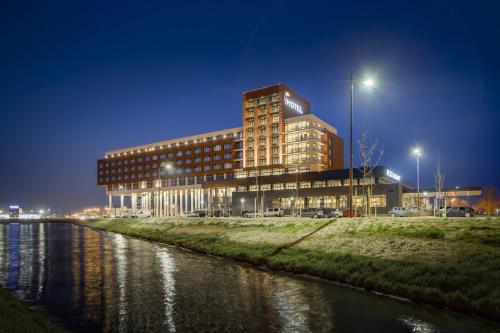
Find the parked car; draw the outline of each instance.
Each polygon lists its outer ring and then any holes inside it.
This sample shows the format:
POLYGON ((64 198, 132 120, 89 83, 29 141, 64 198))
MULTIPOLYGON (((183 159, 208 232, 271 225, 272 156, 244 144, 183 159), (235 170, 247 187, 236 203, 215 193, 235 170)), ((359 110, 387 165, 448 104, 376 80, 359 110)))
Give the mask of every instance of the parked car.
POLYGON ((324 217, 332 218, 333 217, 338 218, 343 216, 343 214, 342 210, 339 209, 325 208, 324 207, 323 212, 324 217))
MULTIPOLYGON (((441 217, 443 216, 445 212, 445 208, 442 206, 436 211, 435 216, 441 217)), ((449 210, 451 207, 452 206, 448 206, 447 205, 446 210, 449 210)))
POLYGON ((447 210, 446 215, 448 217, 470 217, 474 216, 474 209, 470 207, 451 207, 447 210))
POLYGON ((405 207, 393 207, 393 208, 389 210, 388 214, 392 217, 400 217, 409 216, 411 212, 410 210, 405 207))
POLYGON ((323 209, 317 208, 302 208, 300 211, 295 213, 295 216, 307 217, 316 218, 320 218, 324 217, 324 214, 323 209))
POLYGON ((260 216, 260 212, 248 211, 244 211, 243 213, 243 217, 248 218, 252 218, 260 216))
POLYGON ((282 217, 284 214, 283 210, 279 208, 268 208, 264 214, 264 216, 269 217, 282 217))
MULTIPOLYGON (((360 217, 362 216, 361 211, 357 210, 352 210, 351 212, 351 216, 354 217, 360 217)), ((349 209, 345 209, 345 211, 344 209, 342 213, 343 215, 341 216, 345 217, 349 217, 349 209)))
POLYGON ((129 215, 129 217, 134 218, 149 218, 153 216, 149 210, 139 210, 141 211, 131 212, 129 215))
POLYGON ((200 215, 198 211, 189 211, 191 212, 187 212, 186 215, 188 217, 200 217, 200 215))

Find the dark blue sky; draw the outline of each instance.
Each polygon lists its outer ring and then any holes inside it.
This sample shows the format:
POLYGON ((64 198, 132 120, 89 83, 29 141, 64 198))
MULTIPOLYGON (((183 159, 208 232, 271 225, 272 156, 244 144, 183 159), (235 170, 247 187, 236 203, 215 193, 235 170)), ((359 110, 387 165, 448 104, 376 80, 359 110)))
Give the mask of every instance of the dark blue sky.
POLYGON ((108 1, 12 2, 1 10, 0 95, 1 127, 0 142, 0 207, 16 202, 25 207, 49 207, 58 211, 105 203, 104 190, 96 186, 96 160, 108 150, 241 125, 241 91, 277 82, 288 84, 312 103, 313 112, 336 127, 344 138, 348 137, 348 86, 344 79, 351 70, 357 75, 374 74, 379 84, 374 92, 357 91, 355 101, 355 139, 365 130, 384 143, 385 151, 382 162, 405 177, 415 180, 415 158, 409 154, 411 147, 418 144, 425 150, 421 162, 421 186, 432 186, 437 148, 441 151, 442 165, 447 177, 446 185, 500 185, 499 160, 500 126, 500 29, 498 24, 500 8, 497 1, 434 1, 205 1, 108 1))

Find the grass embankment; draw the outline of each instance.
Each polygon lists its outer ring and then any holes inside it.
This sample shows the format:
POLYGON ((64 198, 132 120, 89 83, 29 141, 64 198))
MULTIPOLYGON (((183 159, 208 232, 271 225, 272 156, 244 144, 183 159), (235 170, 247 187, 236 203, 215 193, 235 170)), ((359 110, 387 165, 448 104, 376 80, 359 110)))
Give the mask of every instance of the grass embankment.
POLYGON ((33 310, 0 287, 0 332, 19 333, 60 333, 67 332, 51 322, 40 312, 33 310))
POLYGON ((211 254, 224 256, 291 272, 307 273, 369 289, 401 296, 414 300, 467 312, 474 312, 487 317, 500 318, 500 219, 490 219, 428 218, 417 217, 413 218, 364 218, 328 220, 282 218, 274 219, 208 219, 204 218, 125 220, 121 219, 79 222, 88 226, 175 245, 211 254))

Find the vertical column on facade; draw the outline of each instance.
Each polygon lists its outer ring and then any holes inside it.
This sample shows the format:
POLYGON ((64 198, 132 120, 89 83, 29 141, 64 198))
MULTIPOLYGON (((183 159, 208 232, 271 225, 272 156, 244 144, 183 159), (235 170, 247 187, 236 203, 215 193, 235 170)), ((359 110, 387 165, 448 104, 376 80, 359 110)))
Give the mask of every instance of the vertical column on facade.
POLYGON ((193 211, 195 210, 194 205, 194 190, 192 189, 190 189, 190 210, 193 211))
POLYGON ((109 210, 111 213, 112 207, 112 199, 113 197, 110 193, 108 196, 108 204, 109 210))
POLYGON ((186 188, 184 191, 184 207, 187 212, 188 209, 188 191, 186 188))
POLYGON ((181 213, 184 212, 184 208, 185 208, 183 204, 184 202, 184 198, 183 196, 184 192, 185 191, 181 190, 179 192, 179 214, 183 214, 181 213))
POLYGON ((178 215, 177 212, 178 203, 177 198, 177 191, 178 193, 177 189, 175 189, 173 194, 174 196, 174 203, 173 208, 174 214, 172 215, 176 216, 178 215))
POLYGON ((136 210, 136 195, 137 194, 133 193, 131 195, 131 209, 134 213, 136 210))
POLYGON ((124 207, 124 196, 122 193, 120 196, 120 211, 121 213, 124 207))
POLYGON ((172 216, 171 207, 171 190, 168 190, 166 194, 167 202, 167 216, 172 216))

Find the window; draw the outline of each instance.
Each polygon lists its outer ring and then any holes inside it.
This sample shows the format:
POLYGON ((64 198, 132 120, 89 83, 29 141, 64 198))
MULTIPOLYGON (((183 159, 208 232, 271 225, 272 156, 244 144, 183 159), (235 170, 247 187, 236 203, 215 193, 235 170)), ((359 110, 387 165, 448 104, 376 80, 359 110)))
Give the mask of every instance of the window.
POLYGON ((254 145, 254 141, 252 140, 248 140, 247 143, 248 148, 249 147, 253 147, 254 145))
POLYGON ((232 144, 230 143, 225 143, 224 146, 224 150, 232 149, 232 144))
POLYGON ((253 160, 248 160, 247 163, 247 167, 254 167, 255 165, 253 160))
POLYGON ((186 159, 185 162, 185 164, 191 164, 192 160, 190 159, 186 159))
POLYGON ((215 160, 220 160, 220 155, 214 155, 213 158, 215 160))
POLYGON ((296 183, 286 183, 286 189, 296 189, 296 183))
POLYGON ((152 158, 152 160, 157 160, 158 159, 158 155, 153 155, 152 158))
POLYGON ((201 170, 201 166, 196 166, 194 169, 195 172, 201 172, 202 168, 201 170))
POLYGON ((311 188, 311 183, 309 182, 300 182, 299 186, 301 187, 299 188, 311 188))
POLYGON ((247 137, 253 137, 254 133, 253 129, 249 129, 248 131, 247 129, 247 137))
POLYGON ((254 111, 252 110, 248 110, 247 113, 248 118, 249 117, 253 117, 254 115, 254 111))
POLYGON ((166 155, 164 154, 160 154, 160 158, 161 160, 165 159, 166 155))
POLYGON ((259 151, 259 156, 266 156, 266 150, 265 148, 261 148, 259 151))
POLYGON ((181 160, 176 160, 176 165, 182 165, 183 161, 181 160))
POLYGON ((273 187, 274 190, 283 190, 284 188, 284 184, 282 183, 278 184, 274 184, 273 187))
POLYGON ((194 161, 196 163, 200 163, 201 161, 201 156, 200 158, 199 156, 195 158, 194 161))
POLYGON ((210 156, 204 156, 204 161, 206 162, 210 161, 210 156))
POLYGON ((220 164, 215 164, 213 167, 214 170, 220 170, 220 164))
POLYGON ((266 117, 259 117, 259 124, 262 125, 266 125, 266 117))
POLYGON ((267 129, 264 127, 260 127, 259 130, 260 135, 265 135, 267 133, 267 129))
POLYGON ((201 148, 198 147, 194 149, 194 153, 197 154, 201 153, 201 148))
POLYGON ((279 164, 279 157, 273 157, 272 160, 272 164, 274 165, 279 164))
POLYGON ((279 152, 279 147, 272 147, 272 153, 273 155, 277 155, 279 152))
POLYGON ((279 141, 279 137, 277 136, 273 136, 272 138, 272 142, 273 144, 277 144, 279 141))
POLYGON ((263 137, 259 139, 260 145, 265 145, 267 140, 265 139, 267 138, 263 137))
POLYGON ((279 131, 279 126, 277 125, 273 125, 272 128, 272 132, 274 133, 278 133, 279 131))
POLYGON ((205 154, 206 153, 211 151, 211 147, 209 146, 205 146, 204 149, 205 154))
POLYGON ((249 186, 249 191, 258 191, 258 186, 256 185, 253 185, 249 186))
POLYGON ((232 164, 230 163, 224 163, 224 169, 231 169, 232 168, 232 164))
POLYGON ((191 155, 192 154, 192 150, 186 150, 185 153, 185 155, 191 155))
POLYGON ((170 159, 174 157, 174 153, 173 152, 169 152, 167 156, 168 156, 169 160, 170 159))
POLYGON ((247 124, 248 127, 253 127, 254 125, 254 120, 252 119, 248 119, 247 124))
POLYGON ((279 115, 273 115, 272 118, 272 122, 274 123, 278 123, 279 121, 279 115))
POLYGON ((328 180, 327 183, 327 187, 331 187, 342 186, 342 181, 340 180, 328 180))
POLYGON ((232 154, 230 153, 225 153, 224 155, 224 159, 228 159, 232 158, 232 154))
POLYGON ((176 154, 176 156, 181 157, 179 156, 183 156, 183 151, 177 151, 176 154))
POLYGON ((214 151, 220 151, 221 149, 221 145, 215 145, 214 147, 214 151))
POLYGON ((128 165, 129 161, 128 160, 124 160, 123 164, 126 165, 128 165))
POLYGON ((259 166, 262 166, 266 165, 266 159, 259 159, 259 166))
POLYGON ((145 160, 147 162, 151 160, 151 158, 152 157, 149 156, 145 157, 144 161, 145 160))
POLYGON ((211 166, 209 165, 205 165, 204 167, 204 171, 209 171, 211 168, 211 166))
POLYGON ((326 187, 326 182, 324 181, 316 181, 313 183, 313 187, 315 188, 319 188, 326 187))
POLYGON ((177 174, 182 174, 183 173, 183 169, 181 168, 177 168, 176 171, 177 174))
POLYGON ((186 168, 185 171, 185 173, 189 174, 190 172, 191 174, 192 169, 190 168, 186 168))

